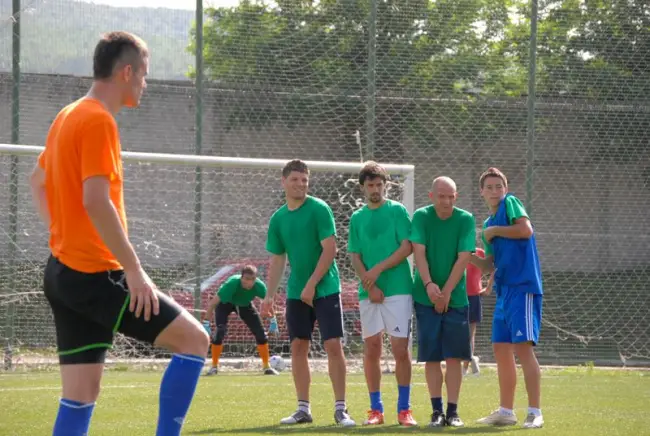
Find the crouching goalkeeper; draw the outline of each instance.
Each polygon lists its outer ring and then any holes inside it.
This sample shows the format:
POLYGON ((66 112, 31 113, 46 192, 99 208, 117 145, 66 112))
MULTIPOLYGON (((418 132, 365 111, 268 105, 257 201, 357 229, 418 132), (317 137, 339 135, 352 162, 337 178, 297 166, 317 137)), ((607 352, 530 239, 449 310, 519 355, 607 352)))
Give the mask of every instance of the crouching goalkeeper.
MULTIPOLYGON (((222 284, 217 293, 209 302, 208 308, 202 315, 202 321, 209 332, 209 322, 206 318, 211 318, 214 312, 216 329, 211 336, 211 342, 212 366, 206 375, 213 375, 218 373, 219 359, 223 348, 223 344, 227 331, 228 318, 232 312, 236 312, 254 336, 257 344, 257 349, 263 363, 263 370, 265 375, 275 375, 279 373, 269 366, 270 354, 267 335, 265 331, 259 314, 251 302, 257 297, 261 299, 265 298, 267 291, 266 285, 257 277, 257 270, 255 266, 247 265, 237 274, 231 276, 222 284)), ((277 321, 273 318, 270 324, 269 333, 278 334, 277 321)))

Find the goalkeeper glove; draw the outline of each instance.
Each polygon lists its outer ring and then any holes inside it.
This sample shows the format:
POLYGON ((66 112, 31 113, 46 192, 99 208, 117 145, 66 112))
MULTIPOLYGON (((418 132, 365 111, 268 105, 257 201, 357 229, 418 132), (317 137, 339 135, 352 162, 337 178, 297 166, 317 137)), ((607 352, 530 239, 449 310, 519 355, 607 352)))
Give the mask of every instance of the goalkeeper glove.
POLYGON ((210 322, 206 320, 202 322, 204 328, 208 334, 208 335, 212 335, 211 334, 210 322))
POLYGON ((270 320, 269 327, 269 334, 276 335, 280 334, 279 333, 279 329, 278 326, 277 319, 274 315, 270 320))

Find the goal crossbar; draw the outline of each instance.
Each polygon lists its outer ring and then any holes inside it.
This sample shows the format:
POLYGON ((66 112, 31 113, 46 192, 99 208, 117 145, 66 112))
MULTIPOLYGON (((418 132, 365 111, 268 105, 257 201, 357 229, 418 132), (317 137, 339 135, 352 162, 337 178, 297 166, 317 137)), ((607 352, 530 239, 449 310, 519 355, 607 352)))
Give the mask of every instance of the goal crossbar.
MULTIPOLYGON (((175 165, 223 168, 258 169, 281 169, 291 159, 273 159, 196 155, 123 151, 122 158, 125 162, 160 163, 175 165)), ((414 199, 414 184, 415 166, 411 164, 380 164, 391 174, 404 175, 404 193, 403 204, 412 215, 415 206, 414 199)), ((311 160, 305 160, 310 170, 316 172, 337 171, 350 173, 360 171, 363 166, 362 162, 317 161, 311 160)), ((19 156, 37 156, 44 150, 44 146, 30 145, 0 144, 0 154, 19 156)))

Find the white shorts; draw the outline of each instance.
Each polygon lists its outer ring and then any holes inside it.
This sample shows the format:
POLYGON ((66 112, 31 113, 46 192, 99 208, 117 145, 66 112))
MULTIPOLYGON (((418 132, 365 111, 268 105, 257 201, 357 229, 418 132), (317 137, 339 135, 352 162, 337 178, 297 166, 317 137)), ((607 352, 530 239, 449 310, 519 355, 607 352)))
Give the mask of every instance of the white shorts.
POLYGON ((411 321, 413 309, 413 301, 411 295, 398 295, 385 298, 381 304, 371 303, 369 299, 362 300, 359 302, 362 336, 364 339, 384 331, 391 336, 402 338, 406 338, 410 336, 411 321))

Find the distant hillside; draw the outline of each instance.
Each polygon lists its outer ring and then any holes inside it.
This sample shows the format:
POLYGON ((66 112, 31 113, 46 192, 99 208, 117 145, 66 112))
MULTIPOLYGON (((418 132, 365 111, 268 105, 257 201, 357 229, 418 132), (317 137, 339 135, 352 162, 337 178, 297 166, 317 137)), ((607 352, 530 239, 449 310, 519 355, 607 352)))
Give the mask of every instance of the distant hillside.
MULTIPOLYGON (((100 34, 110 30, 124 30, 134 32, 146 40, 152 51, 150 77, 157 79, 184 79, 195 58, 187 52, 190 31, 194 18, 194 12, 185 10, 141 8, 118 8, 71 0, 22 0, 21 42, 22 72, 85 75, 90 75, 92 70, 92 52, 100 34)), ((0 71, 9 71, 11 67, 11 22, 12 0, 0 0, 0 71)))

